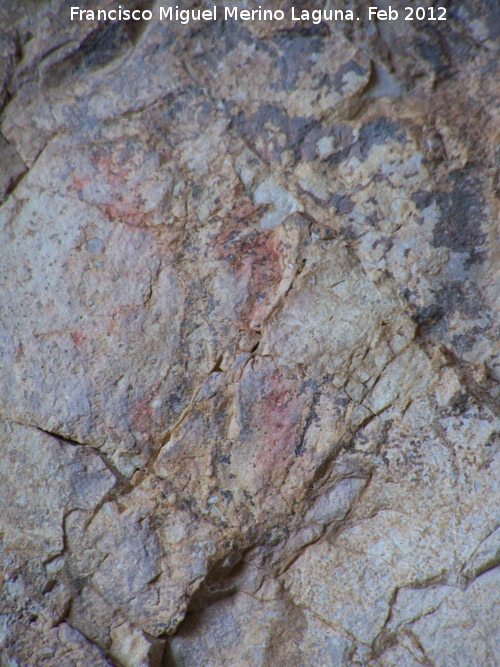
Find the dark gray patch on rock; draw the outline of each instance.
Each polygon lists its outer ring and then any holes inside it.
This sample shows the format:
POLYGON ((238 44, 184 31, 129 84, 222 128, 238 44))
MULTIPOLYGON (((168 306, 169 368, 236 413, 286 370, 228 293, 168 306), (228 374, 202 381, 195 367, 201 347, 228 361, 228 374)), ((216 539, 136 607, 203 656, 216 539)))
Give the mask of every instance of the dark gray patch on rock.
POLYGON ((459 391, 454 394, 451 398, 449 402, 449 414, 454 416, 458 416, 463 414, 467 411, 470 395, 465 391, 459 391))
MULTIPOLYGON (((442 319, 444 312, 442 307, 436 303, 434 303, 427 306, 416 309, 412 316, 412 319, 416 324, 421 325, 430 326, 442 319)), ((412 295, 407 288, 404 294, 405 298, 411 299, 412 295)))
POLYGON ((481 224, 483 216, 483 204, 480 194, 480 186, 477 180, 469 175, 465 168, 452 173, 451 177, 455 184, 450 193, 434 193, 440 212, 440 219, 434 228, 432 244, 436 247, 447 247, 456 252, 469 252, 474 254, 477 249, 485 240, 485 235, 481 231, 481 224))
POLYGON ((112 60, 118 53, 123 44, 128 40, 128 36, 125 23, 114 22, 103 26, 91 34, 83 43, 80 48, 81 53, 83 57, 82 62, 83 67, 90 68, 96 68, 101 67, 112 60))
POLYGON ((366 159, 372 147, 376 145, 381 145, 389 141, 395 141, 402 143, 405 141, 406 135, 399 122, 383 117, 370 121, 363 125, 360 131, 358 140, 353 150, 358 154, 362 161, 366 159))
POLYGON ((419 190, 411 195, 411 199, 416 205, 418 209, 422 211, 432 205, 435 200, 435 193, 419 190))
POLYGON ((44 81, 45 85, 51 87, 59 84, 64 79, 70 81, 80 74, 82 70, 97 70, 105 66, 114 60, 123 56, 137 41, 146 26, 147 22, 143 20, 122 22, 117 21, 102 23, 86 37, 77 49, 69 54, 65 59, 50 67, 45 76, 44 81))
POLYGON ((280 161, 285 151, 292 151, 295 160, 300 158, 301 148, 305 138, 311 133, 318 135, 318 123, 314 118, 296 117, 290 118, 284 109, 275 105, 267 104, 259 108, 257 112, 247 119, 243 110, 232 118, 231 125, 239 134, 253 144, 257 144, 262 138, 260 149, 264 146, 264 153, 263 157, 269 161, 280 161), (278 134, 285 134, 286 140, 284 144, 278 134), (275 129, 276 136, 272 136, 275 129))
POLYGON ((394 245, 394 242, 392 238, 387 236, 383 236, 379 238, 371 245, 373 249, 380 245, 384 247, 384 251, 387 252, 391 250, 394 245))
POLYGON ((345 240, 348 241, 352 241, 357 239, 358 237, 355 231, 352 226, 353 225, 348 224, 350 225, 342 226, 339 231, 339 235, 345 240))
POLYGON ((335 166, 347 158, 354 139, 352 128, 346 124, 341 124, 329 126, 321 125, 318 122, 309 124, 307 133, 304 136, 300 147, 302 159, 309 160, 314 160, 318 158, 317 142, 324 137, 328 137, 332 139, 333 152, 324 161, 330 166, 335 166))
POLYGON ((436 301, 437 307, 443 311, 443 314, 450 315, 458 311, 467 317, 478 317, 485 308, 480 295, 473 285, 459 281, 453 281, 442 285, 442 286, 436 294, 436 301))
POLYGON ((500 5, 498 0, 471 0, 464 2, 458 3, 454 6, 449 7, 448 12, 448 17, 462 24, 467 23, 467 28, 475 20, 482 21, 487 28, 490 39, 497 39, 500 35, 500 5))
POLYGON ((468 264, 477 263, 483 260, 485 256, 483 252, 478 252, 478 247, 484 243, 486 236, 481 230, 481 225, 483 217, 483 202, 480 194, 481 190, 479 182, 469 174, 467 168, 452 172, 450 179, 454 184, 451 192, 432 191, 417 191, 410 196, 412 200, 421 211, 436 203, 440 213, 440 218, 434 229, 432 244, 436 247, 447 247, 456 252, 469 253, 471 257, 468 264))
POLYGON ((335 206, 336 212, 339 215, 343 215, 348 214, 352 211, 355 206, 355 204, 349 195, 345 194, 333 194, 329 200, 329 204, 335 206))
POLYGON ((416 45, 418 50, 424 59, 431 65, 433 70, 439 75, 445 74, 449 67, 449 61, 446 54, 443 42, 439 37, 439 35, 433 34, 426 38, 420 38, 416 40, 416 45))
POLYGON ((318 122, 316 125, 312 126, 304 138, 301 147, 301 156, 303 160, 310 161, 314 160, 318 157, 317 142, 326 134, 321 126, 318 122))
POLYGON ((354 60, 351 60, 339 67, 333 78, 333 85, 335 89, 338 93, 342 93, 342 89, 345 84, 344 80, 344 76, 349 73, 352 73, 356 76, 364 76, 367 70, 354 60))
POLYGON ((6 141, 4 137, 0 133, 0 205, 14 189, 26 172, 26 167, 13 145, 6 141))
MULTIPOLYGON (((185 42, 180 42, 176 50, 181 58, 187 47, 191 50, 194 60, 205 65, 208 69, 213 69, 227 56, 243 44, 256 44, 247 28, 240 26, 235 21, 217 21, 206 24, 196 25, 188 36, 185 42)), ((261 45, 257 43, 257 50, 261 45)))
POLYGON ((452 344, 456 351, 460 354, 471 351, 474 347, 478 336, 480 336, 482 333, 481 327, 475 326, 463 333, 455 335, 452 339, 452 344))
MULTIPOLYGON (((313 28, 298 30, 281 35, 274 40, 274 44, 278 47, 279 54, 276 60, 276 66, 280 72, 280 76, 277 83, 272 86, 276 89, 289 91, 294 89, 300 74, 305 71, 309 71, 314 63, 313 56, 321 52, 323 48, 323 38, 328 35, 325 31, 326 26, 319 25, 313 28)), ((328 83, 326 80, 320 83, 328 83)))
POLYGON ((485 22, 488 29, 490 38, 493 39, 497 39, 500 35, 500 5, 497 0, 485 0, 486 5, 488 14, 486 22, 485 22))

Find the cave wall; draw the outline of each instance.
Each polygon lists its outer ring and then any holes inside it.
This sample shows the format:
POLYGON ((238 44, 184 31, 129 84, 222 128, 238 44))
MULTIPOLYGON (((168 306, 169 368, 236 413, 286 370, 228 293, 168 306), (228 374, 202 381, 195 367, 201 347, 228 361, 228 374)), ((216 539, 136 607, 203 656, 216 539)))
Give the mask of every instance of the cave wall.
MULTIPOLYGON (((0 0, 0 565, 0 664, 12 667, 349 666, 391 667, 494 665, 500 662, 500 244, 499 240, 500 6, 493 0, 446 2, 447 22, 368 20, 368 1, 337 2, 334 9, 352 10, 359 21, 293 22, 290 2, 273 0, 265 6, 285 11, 284 21, 130 22, 69 21, 69 3, 0 0)), ((161 4, 124 2, 123 7, 158 10, 161 4)), ((105 0, 85 7, 112 9, 116 4, 105 0)), ((403 17, 405 3, 391 2, 403 17)))

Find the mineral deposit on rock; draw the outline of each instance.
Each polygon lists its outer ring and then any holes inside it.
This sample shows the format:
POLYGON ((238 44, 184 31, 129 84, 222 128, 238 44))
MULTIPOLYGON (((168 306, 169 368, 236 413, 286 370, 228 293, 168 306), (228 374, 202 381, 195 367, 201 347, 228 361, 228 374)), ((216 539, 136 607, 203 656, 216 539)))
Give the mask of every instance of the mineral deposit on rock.
MULTIPOLYGON (((500 5, 494 0, 442 1, 447 21, 404 20, 406 2, 393 1, 399 20, 370 19, 366 0, 325 2, 323 21, 292 21, 292 12, 315 9, 300 1, 270 0, 265 5, 283 20, 158 20, 162 2, 122 0, 122 9, 151 12, 152 20, 126 21, 71 20, 66 0, 0 0, 0 664, 4 667, 488 667, 500 664, 500 5), (353 13, 353 20, 325 20, 329 8, 353 13)), ((113 11, 117 2, 89 0, 83 9, 113 11)), ((214 4, 186 0, 182 8, 211 10, 214 4)), ((248 0, 239 9, 255 10, 259 3, 248 0)))

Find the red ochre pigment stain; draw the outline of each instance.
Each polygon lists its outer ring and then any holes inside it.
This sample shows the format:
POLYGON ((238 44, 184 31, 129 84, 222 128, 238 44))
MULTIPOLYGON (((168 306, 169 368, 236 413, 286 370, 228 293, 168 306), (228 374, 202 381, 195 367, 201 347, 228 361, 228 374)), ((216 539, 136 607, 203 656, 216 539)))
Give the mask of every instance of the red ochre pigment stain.
POLYGON ((280 484, 284 479, 288 469, 295 459, 295 447, 300 435, 304 415, 310 403, 310 393, 306 391, 301 392, 299 379, 292 375, 286 375, 274 368, 274 363, 266 359, 258 359, 242 379, 239 391, 239 416, 240 438, 249 444, 247 464, 250 476, 253 480, 252 486, 257 490, 272 485, 280 484))
MULTIPOLYGON (((249 229, 247 224, 239 222, 229 229, 224 229, 220 235, 216 238, 215 247, 216 258, 225 263, 231 272, 246 279, 246 297, 236 307, 239 323, 245 328, 250 327, 257 327, 267 314, 281 279, 283 268, 283 264, 277 238, 274 230, 249 229)), ((253 217, 251 209, 248 217, 253 217)), ((253 209, 255 214, 259 209, 253 209)))
POLYGON ((134 403, 130 411, 130 423, 131 431, 135 433, 139 433, 143 436, 149 437, 151 427, 154 422, 153 409, 151 404, 153 397, 141 398, 134 403))
POLYGON ((118 201, 112 204, 107 204, 100 208, 109 219, 120 221, 135 227, 139 227, 144 224, 146 218, 146 214, 137 210, 133 205, 122 201, 118 201))
POLYGON ((123 195, 124 192, 136 192, 136 187, 129 182, 137 169, 137 165, 129 162, 119 162, 114 155, 106 155, 98 154, 93 156, 93 161, 98 173, 96 178, 102 180, 105 190, 109 192, 109 201, 98 205, 101 210, 108 218, 136 227, 143 225, 148 217, 147 213, 141 209, 143 202, 140 195, 135 195, 131 199, 123 195))
POLYGON ((259 466, 281 466, 287 463, 294 455, 294 445, 297 438, 302 414, 305 402, 305 397, 297 396, 284 378, 275 372, 270 381, 271 390, 265 394, 260 404, 260 417, 262 424, 260 428, 262 439, 262 446, 259 452, 259 466))
MULTIPOLYGON (((106 160, 101 160, 99 166, 99 176, 97 176, 97 180, 101 179, 107 186, 111 186, 112 191, 116 191, 116 196, 113 195, 113 203, 98 203, 97 206, 109 219, 114 220, 122 221, 133 226, 140 226, 143 222, 146 215, 142 212, 137 210, 136 206, 124 200, 123 196, 117 192, 124 189, 120 187, 122 182, 126 181, 126 175, 117 173, 113 170, 109 164, 110 159, 106 157, 106 160), (102 168, 104 163, 105 168, 102 168)), ((79 198, 82 199, 84 190, 93 179, 86 177, 74 177, 68 188, 69 191, 76 193, 79 198)))
POLYGON ((70 336, 76 346, 80 345, 84 341, 84 336, 81 332, 77 331, 70 332, 70 336))
POLYGON ((76 176, 72 178, 72 179, 68 189, 71 192, 81 193, 83 190, 92 180, 88 177, 84 177, 76 176))

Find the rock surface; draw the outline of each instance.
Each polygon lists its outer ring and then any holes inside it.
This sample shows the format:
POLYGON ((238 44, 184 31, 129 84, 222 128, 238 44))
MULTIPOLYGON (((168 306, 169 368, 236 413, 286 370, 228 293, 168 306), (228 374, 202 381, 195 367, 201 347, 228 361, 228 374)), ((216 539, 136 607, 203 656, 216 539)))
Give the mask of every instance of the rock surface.
MULTIPOLYGON (((498 4, 484 0, 449 3, 446 23, 368 21, 368 1, 336 2, 335 9, 353 9, 361 21, 291 23, 288 0, 266 3, 287 13, 285 22, 70 22, 68 3, 0 0, 0 417, 0 565, 0 663, 9 667, 332 666, 458 667, 500 664, 500 214, 500 14, 498 4)), ((159 9, 160 3, 123 1, 123 6, 159 9)), ((104 0, 87 7, 111 9, 115 3, 104 0)))

